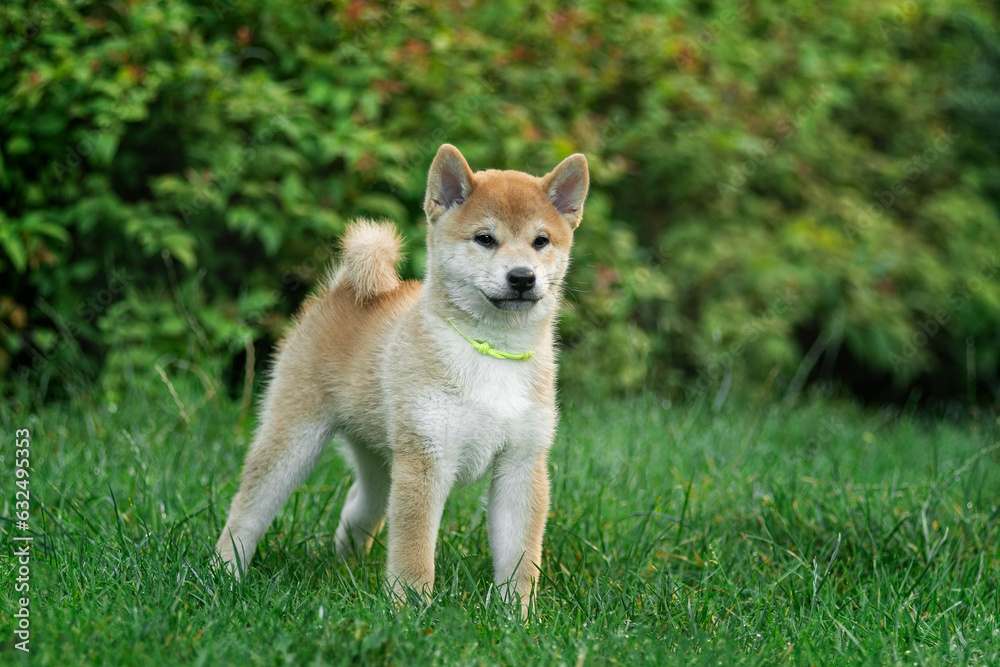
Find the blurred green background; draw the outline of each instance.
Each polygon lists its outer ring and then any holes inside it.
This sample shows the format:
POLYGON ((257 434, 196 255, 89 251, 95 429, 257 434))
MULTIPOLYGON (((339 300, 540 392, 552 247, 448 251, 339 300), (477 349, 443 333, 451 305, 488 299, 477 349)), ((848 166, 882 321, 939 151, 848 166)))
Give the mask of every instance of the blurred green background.
POLYGON ((422 275, 424 224, 420 206, 429 162, 442 142, 457 144, 474 168, 510 168, 543 174, 569 153, 582 151, 591 163, 592 189, 577 237, 562 328, 562 388, 626 392, 646 386, 668 397, 724 400, 731 388, 794 398, 805 386, 832 386, 867 400, 995 402, 1000 400, 1000 25, 997 3, 963 1, 775 2, 283 2, 259 0, 81 2, 13 0, 0 10, 0 388, 16 400, 118 400, 131 386, 172 381, 245 394, 248 361, 260 371, 289 318, 335 256, 338 236, 352 216, 385 216, 397 221, 407 240, 406 276, 422 275))

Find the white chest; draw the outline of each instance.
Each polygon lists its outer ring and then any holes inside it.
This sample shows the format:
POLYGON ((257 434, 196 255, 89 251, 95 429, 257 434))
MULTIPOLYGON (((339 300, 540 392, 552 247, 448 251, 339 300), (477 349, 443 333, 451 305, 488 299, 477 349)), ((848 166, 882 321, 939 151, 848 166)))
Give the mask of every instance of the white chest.
POLYGON ((459 375, 459 390, 430 390, 422 399, 418 408, 417 429, 425 438, 430 450, 451 474, 457 484, 471 483, 486 474, 497 455, 503 451, 529 453, 548 446, 554 418, 535 396, 533 369, 526 363, 514 360, 499 360, 483 356, 471 349, 480 359, 468 358, 464 350, 456 350, 462 371, 459 375))

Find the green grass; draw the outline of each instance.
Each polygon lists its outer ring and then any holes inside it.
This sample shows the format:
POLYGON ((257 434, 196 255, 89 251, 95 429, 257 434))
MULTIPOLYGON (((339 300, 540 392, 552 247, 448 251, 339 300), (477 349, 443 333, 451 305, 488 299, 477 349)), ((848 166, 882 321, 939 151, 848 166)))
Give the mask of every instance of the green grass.
POLYGON ((673 408, 650 395, 612 402, 568 402, 551 459, 553 490, 538 619, 521 624, 492 592, 480 484, 455 492, 446 509, 438 551, 435 599, 428 607, 395 610, 379 589, 385 546, 378 543, 367 564, 349 570, 332 559, 332 534, 347 487, 346 470, 332 446, 268 532, 244 582, 234 585, 211 569, 210 553, 233 495, 249 432, 239 430, 239 404, 221 400, 203 405, 185 426, 169 395, 147 400, 140 393, 118 407, 51 407, 32 415, 1 407, 4 536, 0 663, 145 665, 414 664, 892 664, 999 664, 1000 660, 1000 530, 996 524, 1000 494, 1000 426, 993 416, 953 421, 861 410, 848 404, 814 401, 793 409, 751 404, 715 415, 705 404, 673 408), (13 430, 28 427, 32 431, 34 559, 31 576, 31 655, 13 650, 13 512, 13 430))

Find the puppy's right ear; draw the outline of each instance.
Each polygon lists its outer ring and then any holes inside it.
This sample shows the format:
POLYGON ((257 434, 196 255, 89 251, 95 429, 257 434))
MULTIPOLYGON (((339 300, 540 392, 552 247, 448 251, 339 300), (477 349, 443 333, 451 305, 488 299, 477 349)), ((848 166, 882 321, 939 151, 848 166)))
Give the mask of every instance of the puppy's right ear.
POLYGON ((424 205, 424 209, 429 222, 433 223, 448 210, 462 204, 468 197, 473 186, 474 176, 466 161, 458 149, 449 144, 444 144, 439 149, 429 170, 427 190, 424 205))

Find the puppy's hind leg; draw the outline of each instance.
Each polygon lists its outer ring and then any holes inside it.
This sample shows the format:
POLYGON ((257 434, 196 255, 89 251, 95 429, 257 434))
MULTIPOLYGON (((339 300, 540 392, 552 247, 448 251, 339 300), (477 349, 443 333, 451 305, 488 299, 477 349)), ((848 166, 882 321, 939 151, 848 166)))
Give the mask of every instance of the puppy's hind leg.
POLYGON ((390 486, 390 465, 384 458, 364 445, 352 442, 345 453, 350 460, 355 473, 355 480, 348 493, 341 515, 335 538, 336 553, 342 558, 354 553, 363 556, 367 554, 375 537, 381 529, 385 519, 390 486))
POLYGON ((263 422, 245 461, 240 488, 233 502, 228 520, 215 547, 226 568, 239 578, 244 573, 261 537, 291 493, 311 471, 324 445, 332 434, 331 425, 326 422, 304 418, 301 412, 275 409, 274 405, 264 411, 263 422), (290 419, 288 414, 297 415, 299 419, 290 419))

